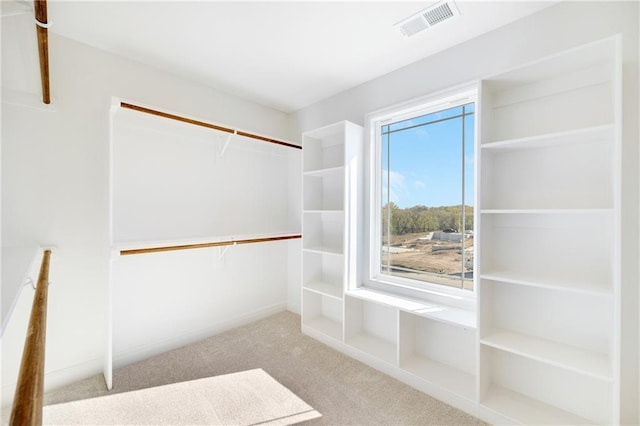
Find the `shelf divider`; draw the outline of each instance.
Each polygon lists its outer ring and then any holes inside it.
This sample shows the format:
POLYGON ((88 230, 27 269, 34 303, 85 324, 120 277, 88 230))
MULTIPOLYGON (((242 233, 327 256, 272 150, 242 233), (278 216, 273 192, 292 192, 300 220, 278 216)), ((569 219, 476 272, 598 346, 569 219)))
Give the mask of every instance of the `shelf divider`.
POLYGON ((304 289, 311 291, 330 297, 341 300, 343 299, 343 293, 341 287, 324 282, 317 281, 304 284, 304 289))
POLYGON ((582 281, 551 280, 547 277, 535 276, 529 276, 514 272, 500 271, 489 271, 480 275, 481 279, 539 288, 563 291, 567 291, 584 294, 591 294, 606 297, 613 297, 613 289, 607 288, 604 284, 595 282, 590 283, 582 281))
POLYGON ((549 146, 556 146, 561 144, 574 143, 582 143, 613 138, 613 132, 614 126, 611 124, 576 129, 572 130, 524 137, 485 143, 481 144, 481 149, 496 150, 509 150, 520 149, 543 148, 549 146))

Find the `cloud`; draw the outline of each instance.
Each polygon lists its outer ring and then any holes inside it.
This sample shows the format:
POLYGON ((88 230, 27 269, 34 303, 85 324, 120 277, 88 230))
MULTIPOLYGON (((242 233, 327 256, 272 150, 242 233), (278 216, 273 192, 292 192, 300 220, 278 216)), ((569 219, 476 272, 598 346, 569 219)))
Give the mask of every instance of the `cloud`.
POLYGON ((426 186, 426 184, 424 182, 420 181, 415 181, 414 184, 415 187, 418 188, 425 188, 426 186))

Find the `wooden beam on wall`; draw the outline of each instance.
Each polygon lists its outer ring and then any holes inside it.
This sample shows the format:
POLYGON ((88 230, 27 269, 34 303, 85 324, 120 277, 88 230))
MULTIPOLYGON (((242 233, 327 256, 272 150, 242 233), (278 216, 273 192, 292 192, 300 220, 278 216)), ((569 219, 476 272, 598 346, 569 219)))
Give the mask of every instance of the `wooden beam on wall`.
POLYGON ((48 52, 48 28, 47 5, 46 0, 34 0, 34 7, 39 55, 40 68, 42 91, 42 98, 44 104, 51 104, 50 93, 50 78, 48 52))

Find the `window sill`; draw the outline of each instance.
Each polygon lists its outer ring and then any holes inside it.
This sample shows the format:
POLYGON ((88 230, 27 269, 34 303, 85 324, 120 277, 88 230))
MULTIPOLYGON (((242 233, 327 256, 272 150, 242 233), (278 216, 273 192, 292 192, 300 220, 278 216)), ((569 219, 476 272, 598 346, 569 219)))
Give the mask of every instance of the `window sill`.
POLYGON ((396 308, 409 313, 460 327, 471 329, 477 329, 477 318, 475 309, 469 309, 428 302, 421 300, 403 297, 363 288, 347 291, 346 295, 352 297, 396 308))

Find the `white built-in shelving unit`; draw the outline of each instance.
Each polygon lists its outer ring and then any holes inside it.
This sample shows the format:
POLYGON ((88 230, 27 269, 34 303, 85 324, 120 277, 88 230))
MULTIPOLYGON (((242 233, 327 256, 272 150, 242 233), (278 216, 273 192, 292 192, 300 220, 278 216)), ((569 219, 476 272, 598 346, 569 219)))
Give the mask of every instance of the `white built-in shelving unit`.
POLYGON ((360 195, 358 181, 361 132, 347 132, 351 124, 343 123, 304 133, 303 294, 302 331, 451 404, 493 422, 531 424, 617 424, 620 420, 620 238, 621 49, 618 36, 567 51, 479 81, 479 90, 476 182, 477 192, 475 273, 477 310, 399 297, 365 288, 357 277, 359 262, 356 250, 360 195))
POLYGON ((348 279, 355 280, 356 269, 353 265, 356 241, 349 237, 357 234, 357 216, 361 199, 362 127, 345 121, 303 134, 303 210, 302 225, 303 229, 302 278, 303 285, 302 304, 303 329, 318 336, 340 341, 344 339, 344 293, 348 279))
POLYGON ((481 81, 480 99, 479 236, 478 268, 479 282, 479 405, 521 424, 618 423, 620 258, 620 47, 618 38, 611 38, 568 51, 481 81))

